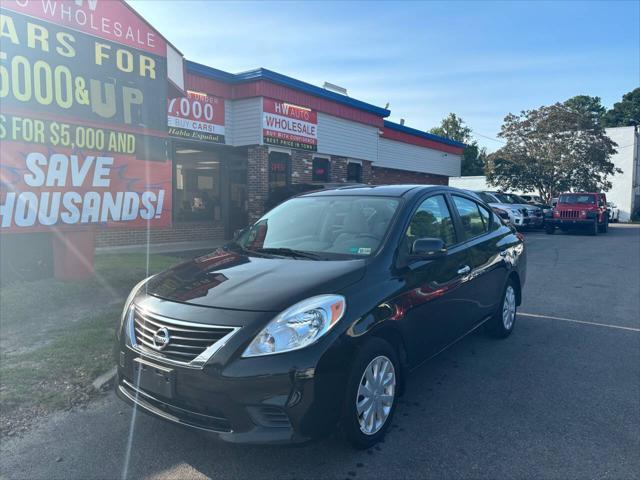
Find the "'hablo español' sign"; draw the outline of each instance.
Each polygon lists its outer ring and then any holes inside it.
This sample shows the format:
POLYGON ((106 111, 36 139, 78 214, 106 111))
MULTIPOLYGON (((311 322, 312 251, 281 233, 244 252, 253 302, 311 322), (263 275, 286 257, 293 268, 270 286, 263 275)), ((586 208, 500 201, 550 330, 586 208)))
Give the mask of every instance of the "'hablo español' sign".
POLYGON ((19 0, 1 3, 0 16, 0 232, 25 232, 46 231, 52 227, 70 229, 91 226, 170 226, 172 170, 166 149, 167 45, 164 39, 123 2, 102 0, 19 0))

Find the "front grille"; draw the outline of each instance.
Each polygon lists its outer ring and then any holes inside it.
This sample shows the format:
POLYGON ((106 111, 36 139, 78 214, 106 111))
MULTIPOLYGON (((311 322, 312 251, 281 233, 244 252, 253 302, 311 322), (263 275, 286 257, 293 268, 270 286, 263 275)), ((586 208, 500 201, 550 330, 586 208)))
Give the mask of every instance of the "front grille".
POLYGON ((231 432, 231 427, 230 422, 224 415, 220 414, 213 415, 200 413, 185 409, 169 403, 162 401, 139 389, 129 382, 123 379, 120 385, 120 391, 132 402, 170 421, 217 432, 231 432))
POLYGON ((141 350, 174 362, 188 364, 195 360, 223 338, 236 330, 236 328, 189 323, 175 320, 141 311, 136 308, 133 314, 133 327, 135 334, 135 346, 141 350))
POLYGON ((564 210, 560 211, 560 217, 563 218, 567 218, 571 219, 575 218, 579 218, 579 211, 567 210, 564 210))

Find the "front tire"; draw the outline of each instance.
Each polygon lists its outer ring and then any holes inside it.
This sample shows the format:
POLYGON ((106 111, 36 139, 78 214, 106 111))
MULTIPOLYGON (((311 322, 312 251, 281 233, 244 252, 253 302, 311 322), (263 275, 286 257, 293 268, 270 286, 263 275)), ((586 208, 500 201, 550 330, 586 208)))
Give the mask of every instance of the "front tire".
POLYGON ((342 428, 348 441, 357 449, 367 449, 379 442, 384 436, 391 422, 396 406, 399 383, 400 367, 396 351, 389 343, 379 338, 371 338, 359 350, 354 361, 348 380, 342 423, 342 428))
POLYGON ((504 290, 501 302, 498 309, 491 320, 489 320, 489 328, 492 335, 498 338, 506 338, 513 332, 515 325, 517 313, 517 301, 516 288, 513 280, 509 280, 504 290))
POLYGON ((590 232, 588 233, 593 236, 594 236, 598 235, 599 231, 599 226, 597 218, 595 219, 594 220, 593 224, 590 228, 590 232))

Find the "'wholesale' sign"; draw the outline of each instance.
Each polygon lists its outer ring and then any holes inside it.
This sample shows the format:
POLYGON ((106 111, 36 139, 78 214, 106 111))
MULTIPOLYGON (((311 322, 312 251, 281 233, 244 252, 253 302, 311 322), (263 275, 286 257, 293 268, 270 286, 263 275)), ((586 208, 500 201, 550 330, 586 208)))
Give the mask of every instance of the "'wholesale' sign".
POLYGON ((317 151, 317 112, 304 107, 294 105, 268 98, 263 98, 263 140, 265 144, 269 144, 312 151, 317 151))
POLYGON ((225 143, 225 120, 224 99, 198 92, 188 91, 187 97, 173 98, 168 99, 168 121, 169 135, 182 138, 218 143, 225 143))
POLYGON ((171 221, 171 198, 172 168, 167 156, 166 98, 167 90, 166 41, 121 1, 19 0, 1 3, 0 14, 0 140, 2 144, 0 168, 0 232, 45 231, 52 227, 67 229, 95 224, 106 226, 169 226, 171 221))

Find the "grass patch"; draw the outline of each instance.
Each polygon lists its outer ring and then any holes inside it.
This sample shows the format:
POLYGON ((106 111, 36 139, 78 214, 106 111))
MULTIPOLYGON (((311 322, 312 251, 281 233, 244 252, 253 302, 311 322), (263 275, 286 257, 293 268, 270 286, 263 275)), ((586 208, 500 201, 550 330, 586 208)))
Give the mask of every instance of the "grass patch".
POLYGON ((7 409, 35 404, 41 407, 55 408, 72 406, 79 390, 84 391, 98 375, 108 370, 114 363, 113 350, 114 327, 120 314, 120 309, 113 308, 98 315, 89 317, 75 323, 72 328, 49 333, 55 338, 50 342, 32 351, 9 356, 3 356, 0 366, 0 377, 2 384, 0 391, 0 405, 7 409))
POLYGON ((43 279, 32 282, 21 281, 3 285, 0 291, 0 382, 0 433, 9 434, 24 430, 40 415, 59 409, 84 404, 95 395, 91 383, 99 375, 109 370, 115 363, 113 356, 115 329, 120 318, 122 306, 131 288, 142 279, 185 260, 177 255, 151 255, 148 260, 145 254, 105 254, 95 256, 95 277, 85 281, 62 281, 54 279, 43 279))
POLYGON ((92 306, 97 296, 109 302, 117 302, 121 296, 123 302, 131 288, 146 276, 159 272, 181 261, 179 257, 163 255, 150 255, 148 265, 145 254, 106 254, 96 256, 94 278, 84 281, 65 281, 48 278, 31 282, 20 281, 5 285, 0 289, 0 325, 7 326, 39 315, 43 306, 53 311, 62 307, 72 307, 92 306), (37 302, 29 301, 36 294, 37 302))

